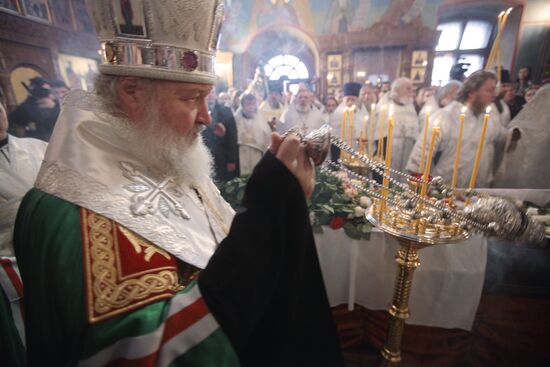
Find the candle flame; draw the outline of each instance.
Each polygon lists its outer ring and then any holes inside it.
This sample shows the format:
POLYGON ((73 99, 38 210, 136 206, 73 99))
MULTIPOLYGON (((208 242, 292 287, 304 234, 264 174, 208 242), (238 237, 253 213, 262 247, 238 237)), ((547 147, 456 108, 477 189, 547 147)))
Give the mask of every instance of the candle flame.
POLYGON ((468 107, 464 106, 461 111, 462 114, 465 114, 467 110, 467 108, 468 107))
POLYGON ((498 17, 501 18, 505 13, 505 11, 501 11, 501 13, 499 13, 498 17))
POLYGON ((385 105, 381 105, 379 108, 380 111, 384 110, 388 107, 385 105))
POLYGON ((491 106, 488 106, 486 109, 486 114, 489 114, 491 111, 491 106))
POLYGON ((394 112, 394 107, 393 102, 391 105, 390 103, 389 112, 389 116, 392 117, 394 112))
POLYGON ((374 104, 373 102, 371 105, 371 110, 374 110, 376 106, 375 102, 374 104))
POLYGON ((506 13, 507 15, 511 13, 510 12, 514 9, 511 7, 507 9, 506 13))
POLYGON ((430 106, 426 106, 425 112, 427 116, 428 115, 431 109, 431 107, 430 106))

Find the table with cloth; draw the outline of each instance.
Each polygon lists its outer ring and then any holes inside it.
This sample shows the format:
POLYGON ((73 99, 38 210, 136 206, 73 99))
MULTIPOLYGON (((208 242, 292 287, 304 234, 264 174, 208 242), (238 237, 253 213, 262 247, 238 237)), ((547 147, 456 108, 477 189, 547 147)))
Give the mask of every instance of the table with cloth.
MULTIPOLYGON (((434 246, 422 249, 418 253, 421 264, 415 271, 409 304, 410 318, 406 321, 403 351, 406 351, 407 329, 426 330, 426 335, 439 331, 456 339, 458 335, 467 341, 462 344, 464 350, 471 347, 472 334, 479 323, 479 312, 483 312, 482 305, 488 302, 494 308, 494 299, 485 297, 483 292, 489 249, 503 244, 478 235, 472 235, 469 239, 455 244, 434 246)), ((369 240, 358 240, 348 237, 343 230, 333 230, 328 227, 323 227, 323 233, 315 235, 318 252, 328 296, 331 306, 346 305, 349 312, 358 307, 372 313, 369 317, 373 315, 387 315, 387 310, 391 304, 397 271, 395 256, 399 246, 395 239, 376 229, 371 233, 369 240)), ((492 195, 508 196, 542 206, 550 202, 550 190, 501 190, 489 189, 484 191, 492 195)), ((550 334, 550 326, 542 330, 542 335, 550 334)), ((537 299, 532 307, 542 306, 537 299)), ((370 334, 369 326, 365 325, 365 333, 370 334)), ((508 296, 504 302, 511 302, 508 296)), ((372 324, 374 328, 382 326, 372 324)), ((384 339, 381 334, 378 339, 384 339)))
MULTIPOLYGON (((484 237, 475 236, 458 244, 434 246, 419 251, 421 265, 415 272, 409 305, 411 314, 406 323, 449 328, 471 329, 482 291, 487 254, 487 241, 484 237)), ((322 235, 316 235, 316 242, 326 287, 331 306, 347 303, 351 310, 356 303, 372 310, 387 310, 391 304, 397 269, 397 265, 394 260, 399 246, 395 239, 377 230, 372 231, 370 240, 353 240, 341 230, 334 231, 326 228, 322 235)))

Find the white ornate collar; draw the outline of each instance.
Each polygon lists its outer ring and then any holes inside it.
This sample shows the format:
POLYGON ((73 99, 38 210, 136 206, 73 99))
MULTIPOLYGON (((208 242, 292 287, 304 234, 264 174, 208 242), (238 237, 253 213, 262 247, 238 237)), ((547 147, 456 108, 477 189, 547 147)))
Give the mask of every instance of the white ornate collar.
POLYGON ((157 180, 147 177, 145 168, 125 149, 124 137, 117 133, 112 121, 117 118, 104 112, 104 108, 93 94, 77 91, 66 96, 64 104, 35 185, 38 189, 103 215, 121 224, 184 261, 200 268, 204 268, 219 242, 225 238, 234 213, 230 206, 225 202, 210 179, 205 178, 204 184, 192 188, 179 186, 174 179, 167 177, 157 180))

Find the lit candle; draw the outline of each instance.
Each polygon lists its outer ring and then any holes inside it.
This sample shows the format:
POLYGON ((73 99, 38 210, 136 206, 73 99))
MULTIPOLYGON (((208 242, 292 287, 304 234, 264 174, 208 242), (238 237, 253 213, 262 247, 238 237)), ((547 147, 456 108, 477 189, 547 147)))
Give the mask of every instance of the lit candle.
POLYGON ((385 167, 384 171, 383 186, 382 195, 383 199, 381 205, 381 211, 383 213, 388 193, 390 172, 392 157, 392 139, 394 124, 393 109, 393 105, 390 105, 388 123, 388 132, 386 146, 385 167))
POLYGON ((421 155, 420 162, 418 170, 419 173, 422 173, 424 168, 424 162, 425 154, 427 139, 427 133, 429 125, 429 113, 430 107, 428 106, 426 107, 425 120, 425 124, 423 132, 422 145, 421 155))
POLYGON ((374 134, 374 125, 375 119, 374 121, 375 106, 374 102, 371 106, 369 124, 368 147, 368 153, 369 157, 373 158, 373 144, 375 139, 374 134))
MULTIPOLYGON (((483 123, 480 139, 479 141, 473 168, 472 173, 469 184, 469 189, 474 189, 478 172, 480 160, 483 150, 486 132, 488 124, 489 116, 491 109, 490 105, 486 110, 483 123)), ((470 202, 469 197, 466 202, 467 204, 470 202)))
POLYGON ((384 105, 380 107, 379 114, 379 130, 378 141, 377 152, 378 158, 381 162, 382 161, 383 153, 382 155, 383 145, 382 147, 383 141, 383 133, 385 126, 385 118, 386 120, 385 114, 386 106, 384 105))
POLYGON ((348 109, 346 106, 343 111, 342 125, 341 134, 341 138, 345 143, 346 124, 348 109))
MULTIPOLYGON (((348 111, 348 107, 345 107, 343 113, 342 123, 341 134, 341 139, 345 144, 346 140, 346 127, 348 111)), ((346 153, 343 151, 341 151, 340 158, 343 162, 345 159, 346 153)))
POLYGON ((367 128, 369 120, 368 116, 364 116, 363 122, 360 135, 360 141, 359 150, 361 155, 364 155, 366 152, 367 132, 368 134, 367 128))
POLYGON ((353 106, 349 108, 348 117, 347 128, 348 126, 348 137, 347 141, 350 146, 353 147, 354 143, 355 113, 355 105, 353 105, 353 106))
POLYGON ((433 156, 433 152, 435 145, 435 140, 439 134, 440 130, 439 126, 437 124, 432 128, 430 144, 426 163, 426 167, 422 178, 423 180, 421 191, 421 197, 425 197, 427 193, 427 184, 430 174, 432 160, 433 156))
POLYGON ((459 129, 456 148, 456 152, 453 172, 451 184, 452 191, 454 192, 456 188, 456 185, 458 173, 458 169, 460 158, 461 146, 463 130, 465 117, 465 113, 467 109, 466 107, 463 107, 459 119, 459 129))

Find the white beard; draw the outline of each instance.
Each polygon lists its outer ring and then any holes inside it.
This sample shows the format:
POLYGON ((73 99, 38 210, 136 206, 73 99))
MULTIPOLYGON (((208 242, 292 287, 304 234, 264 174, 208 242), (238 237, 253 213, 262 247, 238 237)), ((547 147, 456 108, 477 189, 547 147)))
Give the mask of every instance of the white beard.
POLYGON ((177 135, 166 122, 161 121, 155 101, 146 108, 145 118, 139 122, 133 122, 126 119, 116 123, 120 129, 127 143, 127 148, 131 155, 146 167, 147 173, 157 178, 174 177, 178 183, 184 186, 195 186, 210 180, 212 173, 212 158, 210 152, 203 142, 200 132, 204 129, 197 125, 185 136, 177 135), (198 138, 193 139, 195 132, 199 134, 198 138))
POLYGON ((295 105, 297 112, 304 114, 309 113, 311 110, 311 106, 302 106, 298 104, 295 105))
POLYGON ((408 105, 413 103, 413 98, 411 97, 404 97, 398 96, 400 97, 395 96, 397 97, 394 97, 394 101, 398 104, 403 105, 408 105))

